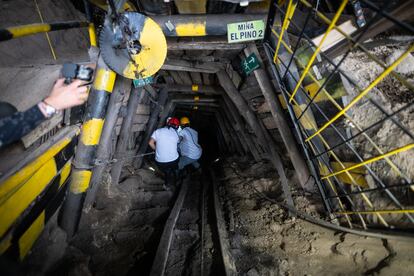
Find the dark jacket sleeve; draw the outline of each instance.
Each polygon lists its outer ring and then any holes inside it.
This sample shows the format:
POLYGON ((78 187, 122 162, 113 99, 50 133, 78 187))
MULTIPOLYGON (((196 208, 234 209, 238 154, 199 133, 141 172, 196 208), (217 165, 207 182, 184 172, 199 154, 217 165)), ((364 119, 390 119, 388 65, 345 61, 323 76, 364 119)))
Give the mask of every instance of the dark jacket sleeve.
POLYGON ((0 119, 0 147, 2 147, 18 140, 38 126, 42 122, 45 120, 45 117, 37 105, 36 105, 31 108, 23 112, 17 112, 10 116, 0 119))

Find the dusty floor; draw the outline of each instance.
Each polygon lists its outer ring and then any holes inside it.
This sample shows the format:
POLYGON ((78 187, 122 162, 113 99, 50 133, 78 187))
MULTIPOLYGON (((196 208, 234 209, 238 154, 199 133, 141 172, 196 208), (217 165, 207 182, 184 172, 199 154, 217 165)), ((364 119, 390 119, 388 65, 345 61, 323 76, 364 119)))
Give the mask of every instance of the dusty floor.
POLYGON ((170 205, 173 201, 173 192, 162 190, 163 180, 156 176, 151 170, 140 169, 135 176, 128 178, 117 186, 111 186, 109 176, 105 177, 98 195, 98 199, 96 207, 83 214, 78 234, 67 243, 65 232, 56 226, 56 222, 52 222, 36 243, 31 254, 25 262, 26 270, 29 275, 134 275, 139 272, 149 271, 158 242, 159 237, 170 210, 170 205))
MULTIPOLYGON (((240 164, 228 159, 223 165, 223 172, 221 186, 222 196, 226 196, 227 200, 225 204, 231 235, 231 245, 236 261, 236 265, 240 275, 370 275, 412 275, 414 268, 414 254, 412 250, 414 243, 402 242, 369 238, 348 234, 334 232, 295 218, 289 218, 284 210, 274 204, 263 199, 257 191, 277 200, 281 192, 273 188, 277 183, 277 178, 270 165, 261 163, 253 165, 248 163, 240 164)), ((302 206, 311 214, 316 214, 318 208, 309 204, 302 196, 295 194, 295 203, 302 206)))

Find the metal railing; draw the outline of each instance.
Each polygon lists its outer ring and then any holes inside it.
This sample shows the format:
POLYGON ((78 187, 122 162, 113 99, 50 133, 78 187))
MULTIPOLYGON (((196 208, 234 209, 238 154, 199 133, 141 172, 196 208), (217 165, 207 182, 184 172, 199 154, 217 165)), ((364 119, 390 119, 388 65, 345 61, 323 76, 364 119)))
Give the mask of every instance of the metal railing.
POLYGON ((413 72, 407 74, 395 69, 414 51, 414 42, 407 42, 401 54, 384 62, 384 57, 365 46, 365 41, 394 26, 405 34, 414 35, 414 28, 403 21, 408 10, 400 7, 414 1, 385 1, 383 7, 369 1, 338 1, 335 13, 326 14, 329 7, 319 6, 319 1, 301 0, 273 1, 270 8, 264 46, 274 74, 277 80, 299 140, 307 157, 324 205, 329 215, 350 228, 373 229, 414 229, 414 187, 413 178, 414 143, 413 126, 409 124, 414 118, 414 93, 413 72), (351 71, 369 65, 374 69, 369 76, 355 74, 351 71), (399 89, 393 97, 386 96, 392 87, 381 85, 384 81, 394 84, 399 89), (363 6, 355 14, 349 13, 354 5, 363 6), (365 22, 356 24, 362 10, 365 22), (400 99, 398 92, 405 93, 408 100, 400 99))

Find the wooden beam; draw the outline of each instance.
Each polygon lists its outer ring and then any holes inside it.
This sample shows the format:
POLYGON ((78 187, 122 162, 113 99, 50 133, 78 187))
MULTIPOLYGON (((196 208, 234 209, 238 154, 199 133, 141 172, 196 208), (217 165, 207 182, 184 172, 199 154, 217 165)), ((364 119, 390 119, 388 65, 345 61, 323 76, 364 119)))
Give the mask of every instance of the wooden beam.
MULTIPOLYGON (((152 109, 150 117, 147 123, 147 126, 144 135, 137 152, 137 155, 143 154, 147 151, 148 145, 148 143, 152 134, 156 127, 159 119, 159 116, 161 111, 164 107, 168 97, 168 91, 166 88, 162 88, 159 92, 158 98, 157 99, 157 103, 153 109, 152 109)), ((138 169, 142 166, 142 162, 143 158, 142 157, 138 157, 134 162, 134 167, 138 169)))
POLYGON ((168 51, 187 50, 242 50, 246 47, 246 43, 228 43, 226 37, 213 38, 211 37, 204 37, 200 38, 195 37, 191 38, 167 38, 168 51))
POLYGON ((165 70, 186 71, 190 72, 211 73, 215 73, 224 68, 224 64, 216 62, 193 62, 182 60, 167 59, 163 65, 161 69, 165 70))
POLYGON ((223 91, 221 87, 217 86, 199 85, 193 85, 165 84, 157 84, 157 87, 161 88, 166 87, 170 94, 171 93, 177 92, 186 93, 190 93, 196 95, 200 93, 208 95, 223 95, 223 91))
MULTIPOLYGON (((122 125, 116 148, 116 152, 115 153, 114 158, 120 160, 126 155, 126 151, 129 139, 131 134, 132 134, 131 129, 137 108, 138 104, 143 101, 146 95, 145 91, 142 87, 140 88, 136 88, 131 90, 127 108, 127 115, 123 119, 122 125)), ((112 184, 117 185, 121 174, 122 167, 124 162, 122 161, 117 161, 112 167, 111 173, 112 179, 112 184)))
MULTIPOLYGON (((114 90, 111 94, 106 115, 101 137, 99 143, 96 156, 96 160, 108 161, 111 159, 112 147, 112 134, 116 124, 120 108, 122 106, 124 97, 131 88, 131 80, 124 78, 118 78, 115 84, 114 90)), ((103 164, 101 166, 97 166, 93 168, 90 189, 86 195, 85 204, 85 208, 90 208, 95 201, 97 192, 101 181, 103 172, 107 169, 107 165, 103 164)))
POLYGON ((228 75, 223 69, 217 73, 217 76, 221 85, 238 110, 240 114, 246 121, 257 136, 258 140, 262 146, 266 149, 272 163, 275 167, 278 173, 281 180, 282 186, 283 191, 286 199, 289 206, 293 207, 294 205, 290 189, 281 159, 275 148, 273 141, 267 137, 264 131, 263 123, 260 122, 254 113, 240 94, 234 85, 232 81, 228 75))
POLYGON ((296 140, 289 126, 285 117, 283 108, 278 98, 275 93, 274 88, 264 68, 264 65, 258 50, 255 44, 251 44, 248 48, 245 49, 245 55, 248 56, 254 53, 258 59, 259 63, 262 66, 254 71, 254 75, 270 109, 276 127, 278 128, 288 152, 289 156, 294 167, 300 183, 304 190, 314 190, 307 187, 310 174, 308 167, 296 144, 296 140))

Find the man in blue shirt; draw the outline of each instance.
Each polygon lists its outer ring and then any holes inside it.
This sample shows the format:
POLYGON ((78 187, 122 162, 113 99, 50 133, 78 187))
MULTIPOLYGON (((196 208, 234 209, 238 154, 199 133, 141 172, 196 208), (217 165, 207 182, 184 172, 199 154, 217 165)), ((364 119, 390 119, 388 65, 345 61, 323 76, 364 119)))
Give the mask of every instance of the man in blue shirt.
POLYGON ((180 122, 182 129, 179 133, 180 139, 179 150, 180 148, 180 157, 178 165, 180 171, 186 166, 191 164, 194 168, 199 169, 200 165, 198 161, 202 154, 202 149, 198 142, 198 132, 190 127, 190 121, 188 117, 181 117, 180 122))

